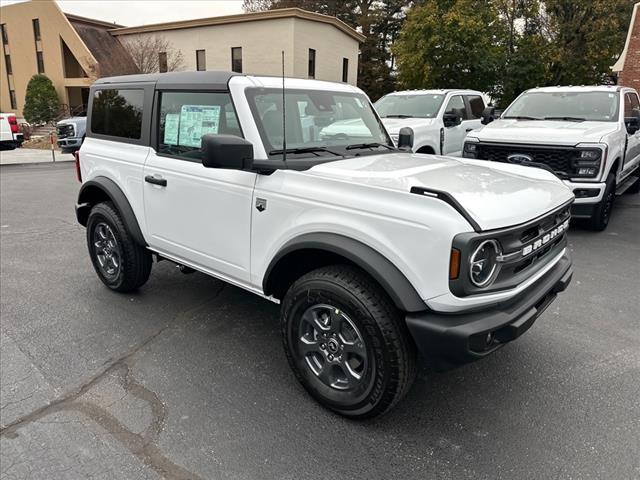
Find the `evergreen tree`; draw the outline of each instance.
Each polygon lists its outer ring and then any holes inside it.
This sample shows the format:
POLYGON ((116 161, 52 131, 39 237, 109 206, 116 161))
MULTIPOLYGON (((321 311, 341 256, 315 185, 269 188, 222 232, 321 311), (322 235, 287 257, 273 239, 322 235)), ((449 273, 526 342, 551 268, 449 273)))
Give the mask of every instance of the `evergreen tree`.
POLYGON ((55 119, 59 109, 59 103, 57 94, 53 84, 49 78, 42 74, 37 74, 32 77, 29 82, 26 89, 26 96, 23 114, 27 122, 32 123, 42 123, 49 122, 55 119))

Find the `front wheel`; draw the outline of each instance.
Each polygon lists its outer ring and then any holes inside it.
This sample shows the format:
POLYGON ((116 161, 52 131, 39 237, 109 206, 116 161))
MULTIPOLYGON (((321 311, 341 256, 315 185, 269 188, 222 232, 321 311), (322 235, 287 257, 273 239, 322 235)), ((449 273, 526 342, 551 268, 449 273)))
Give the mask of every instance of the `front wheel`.
POLYGON ((416 350, 402 316, 385 292, 365 273, 351 266, 337 265, 318 269, 307 274, 294 283, 285 296, 282 309, 282 330, 284 346, 289 363, 297 378, 308 392, 325 407, 351 418, 370 418, 386 413, 407 393, 414 379, 416 367, 416 350))
POLYGON ((614 174, 611 172, 607 178, 605 190, 602 199, 596 206, 590 221, 590 228, 595 231, 602 231, 606 229, 608 225, 615 198, 616 179, 614 174))

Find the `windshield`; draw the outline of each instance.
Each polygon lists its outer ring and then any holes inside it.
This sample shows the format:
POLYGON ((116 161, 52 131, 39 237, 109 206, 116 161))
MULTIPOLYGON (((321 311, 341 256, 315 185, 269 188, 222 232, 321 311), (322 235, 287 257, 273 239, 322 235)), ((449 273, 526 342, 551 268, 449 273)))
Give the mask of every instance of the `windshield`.
POLYGON ((585 121, 617 121, 619 105, 618 92, 603 92, 599 91, 587 92, 565 92, 529 92, 522 95, 513 102, 504 113, 502 118, 543 119, 585 121))
POLYGON ((435 118, 445 96, 441 94, 432 94, 404 95, 388 95, 383 97, 375 103, 375 107, 382 118, 408 118, 412 117, 427 118, 435 118))
MULTIPOLYGON (((377 148, 391 148, 393 144, 373 110, 367 98, 361 94, 345 92, 331 92, 315 90, 300 90, 288 89, 285 94, 286 114, 286 141, 287 153, 302 154, 307 156, 324 154, 342 155, 358 153, 353 151, 359 149, 371 151, 377 148)), ((251 88, 246 91, 247 98, 266 150, 269 155, 282 154, 283 138, 282 89, 251 88)))

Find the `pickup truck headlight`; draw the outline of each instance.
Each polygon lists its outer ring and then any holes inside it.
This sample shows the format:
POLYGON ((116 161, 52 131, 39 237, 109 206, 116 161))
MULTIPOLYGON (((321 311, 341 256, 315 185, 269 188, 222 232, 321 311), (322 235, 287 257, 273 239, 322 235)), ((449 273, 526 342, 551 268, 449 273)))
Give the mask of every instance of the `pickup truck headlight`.
POLYGON ((582 177, 589 178, 596 177, 600 170, 602 155, 602 150, 599 148, 584 148, 579 150, 579 154, 572 162, 572 168, 573 172, 570 176, 574 177, 582 177))
POLYGON ((477 142, 468 142, 468 141, 464 143, 463 156, 466 158, 476 158, 477 154, 477 142))
POLYGON ((469 259, 469 273, 472 283, 476 286, 481 288, 490 285, 495 279, 497 275, 499 267, 498 257, 501 255, 501 248, 498 242, 494 240, 484 240, 473 252, 469 259))

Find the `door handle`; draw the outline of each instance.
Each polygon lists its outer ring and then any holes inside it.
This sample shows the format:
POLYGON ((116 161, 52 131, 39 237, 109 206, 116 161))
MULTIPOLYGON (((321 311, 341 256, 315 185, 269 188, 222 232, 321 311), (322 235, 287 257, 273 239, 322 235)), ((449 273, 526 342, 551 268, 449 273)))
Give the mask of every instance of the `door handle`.
POLYGON ((468 128, 465 130, 466 132, 467 133, 473 130, 473 128, 468 128))
POLYGON ((167 180, 163 178, 149 175, 145 177, 145 182, 146 182, 164 187, 168 186, 167 185, 167 180))

